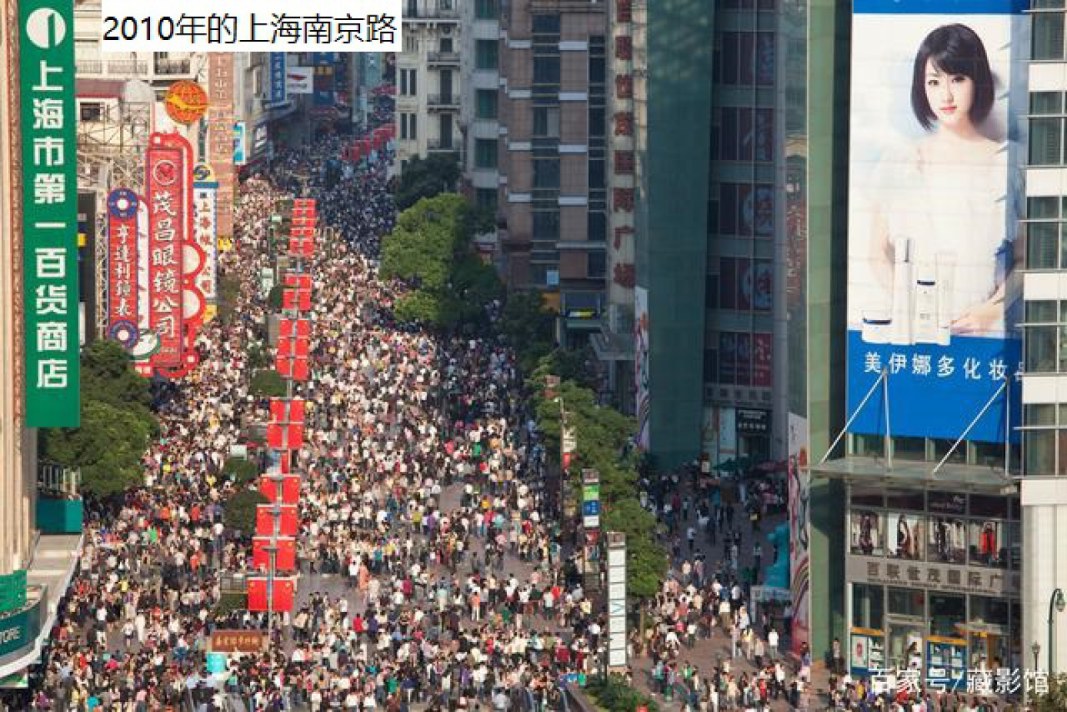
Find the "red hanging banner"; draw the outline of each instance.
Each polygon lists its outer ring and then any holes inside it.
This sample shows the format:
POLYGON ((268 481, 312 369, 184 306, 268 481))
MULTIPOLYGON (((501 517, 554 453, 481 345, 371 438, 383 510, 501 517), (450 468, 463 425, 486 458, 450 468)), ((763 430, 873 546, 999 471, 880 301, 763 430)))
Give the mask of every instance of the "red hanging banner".
POLYGON ((270 553, 269 548, 273 545, 277 547, 275 554, 275 571, 288 572, 296 569, 296 550, 294 537, 279 537, 275 540, 271 537, 253 537, 253 567, 258 570, 263 571, 269 570, 270 564, 270 553))
POLYGON ((248 610, 254 612, 266 612, 272 609, 275 613, 286 612, 292 612, 294 604, 296 585, 295 579, 290 577, 274 578, 273 583, 273 601, 268 601, 268 577, 249 577, 248 582, 248 610))
POLYGON ((146 157, 146 196, 149 212, 149 251, 148 258, 149 327, 159 336, 160 348, 150 361, 154 367, 168 369, 182 367, 184 354, 183 295, 184 250, 186 240, 191 239, 193 214, 191 200, 192 178, 192 153, 190 144, 178 134, 152 133, 146 157))
POLYGON ((301 478, 297 475, 286 475, 279 480, 268 476, 261 477, 259 491, 273 503, 288 504, 296 505, 299 501, 301 478))

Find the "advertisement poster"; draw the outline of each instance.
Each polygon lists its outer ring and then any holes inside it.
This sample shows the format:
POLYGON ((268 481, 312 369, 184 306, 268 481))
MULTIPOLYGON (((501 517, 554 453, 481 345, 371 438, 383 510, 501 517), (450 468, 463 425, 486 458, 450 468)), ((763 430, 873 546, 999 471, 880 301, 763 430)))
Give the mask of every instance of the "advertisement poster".
POLYGON ((646 288, 636 287, 634 291, 635 305, 635 361, 636 407, 638 425, 636 441, 639 448, 646 451, 650 448, 650 405, 649 380, 649 325, 648 292, 646 288))
MULTIPOLYGON (((218 184, 210 167, 205 164, 199 164, 194 170, 194 221, 193 236, 196 243, 204 252, 205 259, 203 267, 195 280, 195 284, 208 304, 215 305, 217 298, 217 261, 218 257, 217 212, 217 202, 218 184)), ((214 307, 209 307, 209 319, 214 316, 214 307)))
MULTIPOLYGON (((207 114, 208 124, 208 151, 206 162, 214 169, 215 179, 219 183, 216 216, 216 228, 219 236, 229 239, 233 237, 233 210, 236 176, 234 166, 237 162, 232 128, 234 120, 234 80, 232 59, 226 53, 209 53, 208 58, 208 89, 209 105, 207 114)), ((242 163, 246 152, 242 151, 242 163)))
POLYGON ((790 413, 788 426, 790 448, 787 466, 790 562, 790 584, 793 612, 791 638, 793 651, 798 653, 804 643, 809 643, 810 615, 809 507, 810 501, 807 442, 808 428, 806 419, 790 413))
POLYGON ((311 94, 313 91, 313 69, 309 67, 292 66, 287 68, 285 76, 285 86, 287 94, 297 95, 298 94, 311 94))
MULTIPOLYGON (((1028 55, 1026 3, 1019 0, 855 0, 853 20, 848 269, 848 402, 851 415, 884 371, 888 379, 890 423, 885 423, 883 395, 877 392, 853 423, 852 432, 917 436, 956 440, 1007 380, 1016 390, 1021 351, 1016 325, 1021 304, 1018 220, 1022 215, 1025 118, 1027 114, 1026 69, 1028 55)), ((974 441, 1004 441, 1007 393, 1001 394, 967 436, 974 441)))

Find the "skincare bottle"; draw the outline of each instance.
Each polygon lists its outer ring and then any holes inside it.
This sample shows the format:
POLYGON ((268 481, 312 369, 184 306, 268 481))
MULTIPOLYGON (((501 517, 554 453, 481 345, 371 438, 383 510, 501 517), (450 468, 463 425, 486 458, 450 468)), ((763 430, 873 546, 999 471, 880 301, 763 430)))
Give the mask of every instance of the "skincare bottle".
POLYGON ((938 342, 938 286, 932 264, 917 265, 915 272, 916 276, 913 298, 914 314, 912 326, 912 333, 913 343, 922 343, 933 344, 938 342))
POLYGON ((889 344, 892 325, 891 315, 884 302, 880 305, 863 310, 862 315, 862 339, 865 343, 878 344, 889 344))
POLYGON ((892 303, 891 334, 890 343, 897 345, 909 345, 913 343, 912 332, 913 302, 912 242, 911 238, 898 238, 895 243, 892 303))
POLYGON ((935 267, 937 294, 937 344, 941 346, 948 346, 951 338, 951 328, 953 317, 953 304, 955 265, 954 253, 946 252, 940 252, 935 255, 935 267))

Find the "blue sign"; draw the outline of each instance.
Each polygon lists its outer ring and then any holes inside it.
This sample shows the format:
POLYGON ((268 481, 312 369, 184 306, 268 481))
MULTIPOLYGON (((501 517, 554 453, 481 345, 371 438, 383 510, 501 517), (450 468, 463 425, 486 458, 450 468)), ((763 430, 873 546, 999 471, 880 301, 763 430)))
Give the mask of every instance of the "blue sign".
POLYGON ((1017 14, 1025 12, 1029 7, 1029 0, 854 0, 853 7, 854 13, 878 14, 937 14, 941 15, 962 14, 1017 14))
POLYGON ((269 75, 270 85, 270 89, 268 102, 270 106, 275 106, 285 103, 287 99, 286 90, 286 54, 283 52, 275 52, 269 54, 270 60, 270 71, 269 75))
POLYGON ((317 106, 330 106, 334 105, 334 92, 331 90, 320 90, 316 89, 314 92, 313 104, 317 106))
POLYGON ((227 672, 227 657, 224 653, 211 652, 206 653, 206 664, 207 672, 211 674, 221 674, 227 672))
POLYGON ((246 125, 244 121, 239 121, 234 123, 234 163, 237 165, 244 165, 247 160, 247 150, 246 145, 247 141, 246 132, 246 125))
POLYGON ((601 511, 601 504, 599 500, 592 501, 583 502, 583 516, 598 516, 601 511))
MULTIPOLYGON (((925 344, 904 346, 865 343, 858 331, 849 331, 848 417, 854 413, 883 370, 887 370, 889 407, 889 433, 893 435, 949 439, 954 442, 1004 383, 1005 376, 1010 378, 1011 425, 1021 425, 1021 384, 1017 376, 1021 371, 1021 344, 1019 339, 991 339, 975 337, 955 337, 948 347, 925 344)), ((885 389, 880 384, 849 428, 854 433, 885 435, 886 430, 885 389)), ((1002 393, 992 404, 967 436, 967 440, 1003 442, 1005 437, 1005 406, 1009 399, 1002 393)), ((1019 432, 1012 427, 1011 442, 1019 442, 1019 432)))

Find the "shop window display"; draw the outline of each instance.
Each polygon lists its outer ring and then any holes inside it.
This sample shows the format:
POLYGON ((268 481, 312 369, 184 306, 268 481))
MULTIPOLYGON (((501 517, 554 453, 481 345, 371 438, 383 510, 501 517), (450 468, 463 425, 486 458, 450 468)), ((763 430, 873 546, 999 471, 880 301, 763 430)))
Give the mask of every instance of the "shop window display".
POLYGON ((881 514, 870 510, 852 511, 850 525, 850 550, 852 554, 872 556, 884 556, 884 528, 881 514))

